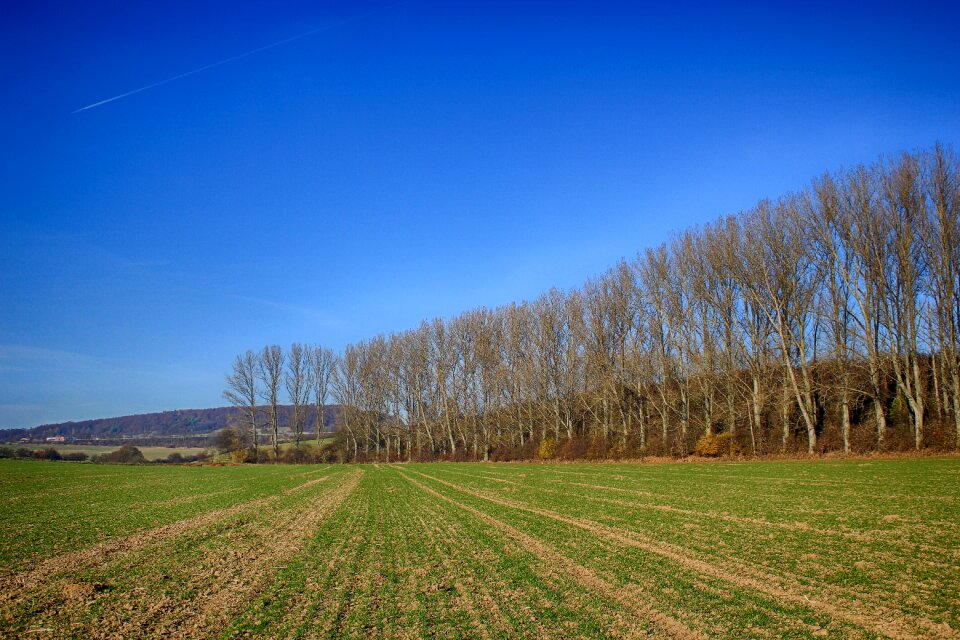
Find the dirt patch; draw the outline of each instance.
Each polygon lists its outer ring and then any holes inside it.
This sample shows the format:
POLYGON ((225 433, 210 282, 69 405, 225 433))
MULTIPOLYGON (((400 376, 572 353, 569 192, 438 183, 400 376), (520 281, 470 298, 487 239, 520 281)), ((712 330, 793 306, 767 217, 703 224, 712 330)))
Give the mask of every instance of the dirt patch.
POLYGON ((106 583, 100 582, 73 582, 69 581, 61 584, 61 592, 65 600, 69 602, 89 599, 95 596, 95 594, 108 590, 111 586, 106 583))
POLYGON ((320 478, 314 479, 286 490, 283 493, 283 495, 289 495, 297 492, 314 486, 318 484, 327 480, 331 476, 325 476, 320 478))
POLYGON ((450 473, 461 476, 469 477, 475 479, 487 480, 514 485, 521 485, 522 483, 502 478, 487 471, 479 470, 474 473, 468 473, 447 469, 446 468, 445 473, 450 473))

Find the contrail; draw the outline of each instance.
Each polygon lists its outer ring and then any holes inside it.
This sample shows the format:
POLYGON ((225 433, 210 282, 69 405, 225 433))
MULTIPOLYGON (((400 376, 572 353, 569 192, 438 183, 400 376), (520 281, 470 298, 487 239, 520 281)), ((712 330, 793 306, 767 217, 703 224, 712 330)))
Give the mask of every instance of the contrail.
POLYGON ((365 13, 348 18, 329 24, 238 54, 179 74, 93 103, 77 109, 70 113, 74 114, 97 107, 183 78, 192 75, 244 58, 263 51, 287 44, 294 41, 311 36, 317 33, 339 27, 371 16, 410 2, 410 0, 403 1, 378 8, 365 13))

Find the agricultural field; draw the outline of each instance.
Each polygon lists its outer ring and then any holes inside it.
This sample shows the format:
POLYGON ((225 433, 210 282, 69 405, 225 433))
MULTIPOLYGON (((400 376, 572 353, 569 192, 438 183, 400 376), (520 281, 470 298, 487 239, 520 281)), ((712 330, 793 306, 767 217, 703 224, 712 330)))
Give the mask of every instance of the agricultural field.
POLYGON ((960 458, 679 464, 418 464, 313 466, 118 466, 0 460, 0 636, 35 638, 211 637, 396 638, 708 638, 956 638, 960 630, 960 458))
MULTIPOLYGON (((84 453, 91 457, 110 453, 119 449, 121 445, 80 445, 55 443, 41 444, 27 444, 14 443, 3 445, 14 449, 25 448, 35 451, 37 450, 53 448, 62 454, 75 453, 84 453)), ((174 453, 178 453, 185 457, 194 456, 213 451, 199 447, 177 447, 155 446, 137 446, 147 460, 152 461, 164 459, 174 453)))

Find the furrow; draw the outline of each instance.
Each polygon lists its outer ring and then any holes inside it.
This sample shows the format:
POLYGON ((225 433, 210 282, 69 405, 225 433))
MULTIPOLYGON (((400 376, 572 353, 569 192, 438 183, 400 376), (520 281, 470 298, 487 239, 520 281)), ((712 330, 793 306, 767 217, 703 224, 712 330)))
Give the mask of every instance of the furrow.
MULTIPOLYGON (((0 609, 23 598, 26 591, 37 587, 62 573, 93 569, 107 564, 116 558, 166 541, 196 530, 208 527, 221 520, 250 512, 256 512, 279 499, 279 494, 243 502, 232 506, 205 512, 198 515, 127 536, 114 539, 79 550, 50 558, 28 570, 0 577, 0 609)), ((310 481, 301 486, 317 483, 310 481)))
POLYGON ((132 634, 171 638, 198 638, 218 635, 236 613, 272 582, 278 568, 285 561, 301 552, 303 542, 354 490, 362 473, 359 469, 349 476, 346 481, 322 494, 263 523, 254 521, 220 544, 204 549, 193 576, 178 591, 191 597, 154 596, 146 592, 147 603, 140 600, 141 594, 133 593, 133 599, 117 598, 105 603, 98 609, 96 618, 83 634, 93 638, 128 637, 132 634), (145 606, 146 610, 132 621, 126 611, 145 606))
MULTIPOLYGON (((484 522, 498 529, 520 543, 530 552, 545 562, 563 571, 583 586, 608 598, 617 602, 622 606, 650 621, 668 637, 681 638, 708 638, 705 634, 688 627, 678 620, 664 613, 646 605, 638 599, 628 597, 624 591, 599 576, 589 569, 573 561, 560 553, 550 546, 478 509, 459 502, 406 475, 406 469, 400 473, 404 478, 425 492, 468 512, 484 522)), ((434 480, 432 477, 414 471, 412 472, 434 480)))

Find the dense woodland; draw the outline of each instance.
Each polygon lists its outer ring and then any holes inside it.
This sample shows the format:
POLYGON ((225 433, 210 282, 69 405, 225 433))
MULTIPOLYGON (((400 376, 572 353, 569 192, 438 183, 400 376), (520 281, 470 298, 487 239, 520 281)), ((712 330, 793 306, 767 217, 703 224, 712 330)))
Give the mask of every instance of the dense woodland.
POLYGON ((958 317, 960 313, 960 166, 953 151, 938 147, 819 177, 803 190, 684 232, 570 291, 551 290, 535 300, 492 309, 478 308, 452 318, 424 321, 419 327, 351 344, 338 354, 320 347, 295 344, 286 352, 277 345, 239 355, 233 365, 225 395, 236 407, 237 428, 253 450, 265 435, 278 455, 277 434, 286 426, 299 438, 306 428, 307 408, 339 403, 338 438, 327 450, 341 460, 616 458, 650 455, 810 453, 960 447, 960 373, 958 369, 958 317), (283 401, 293 406, 283 425, 275 408, 283 401))

